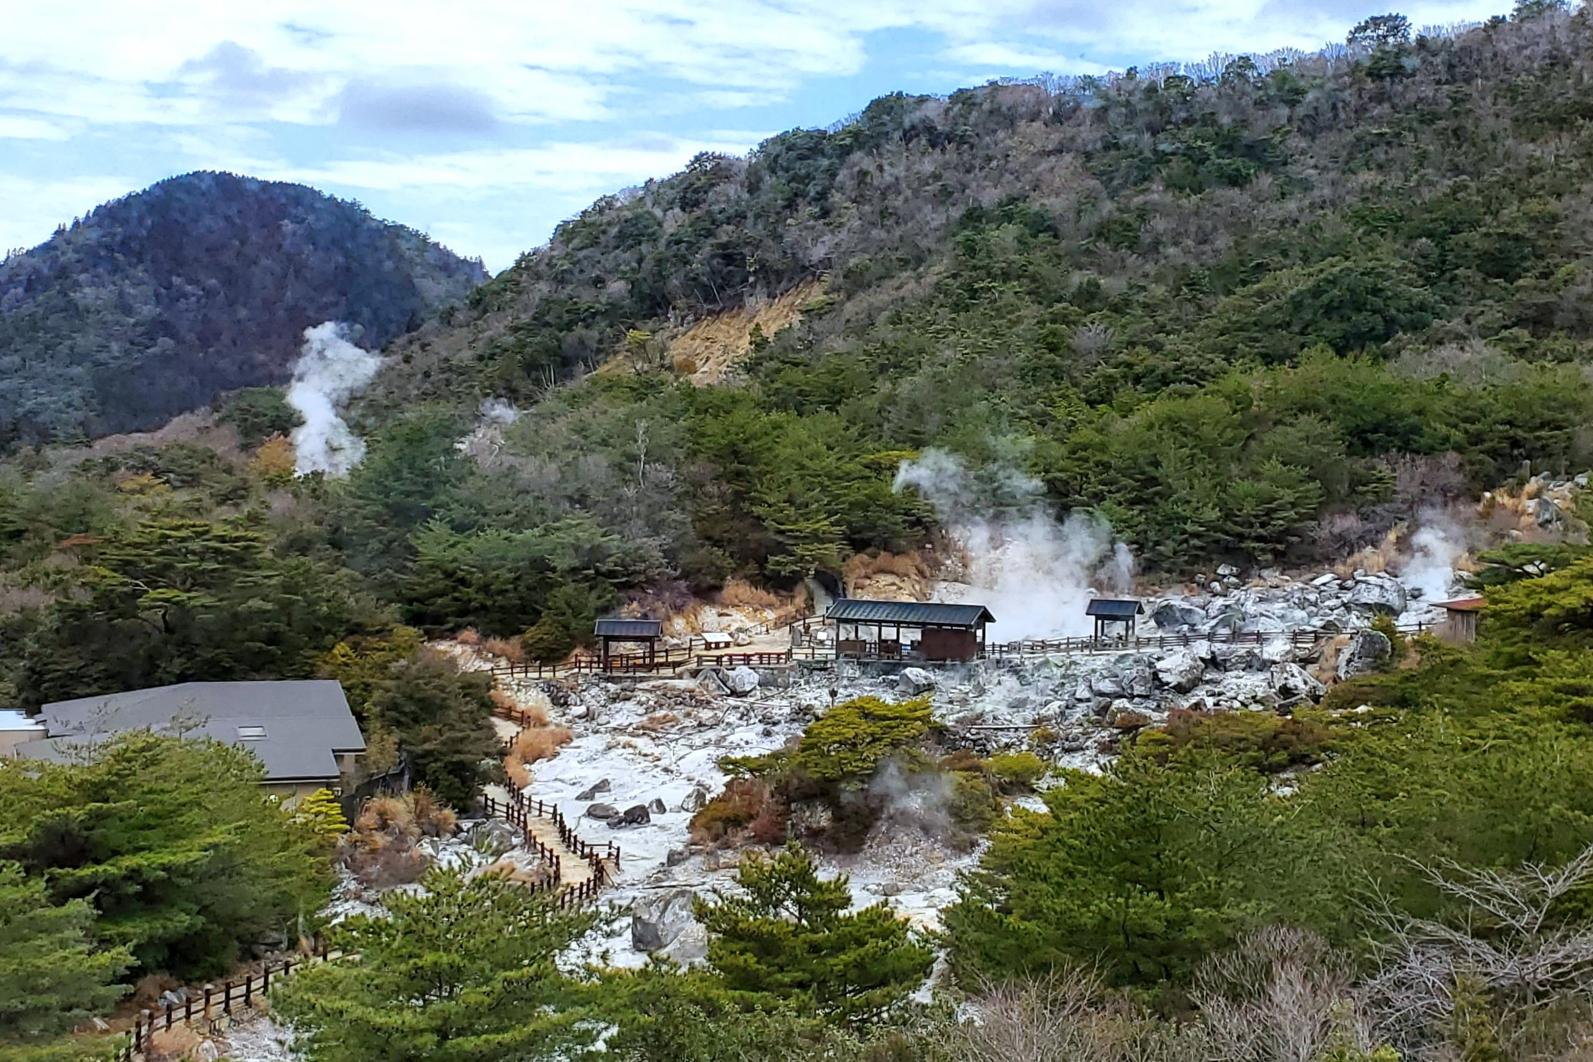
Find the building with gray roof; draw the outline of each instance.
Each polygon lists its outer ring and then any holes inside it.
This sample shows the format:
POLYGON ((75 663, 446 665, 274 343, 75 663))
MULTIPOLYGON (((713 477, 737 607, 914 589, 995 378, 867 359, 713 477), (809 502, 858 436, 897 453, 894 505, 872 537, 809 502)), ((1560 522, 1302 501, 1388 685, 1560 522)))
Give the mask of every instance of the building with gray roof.
POLYGON ((91 754, 95 744, 121 733, 140 730, 212 739, 249 749, 265 766, 265 786, 288 799, 323 787, 337 791, 353 781, 367 746, 340 684, 334 680, 281 680, 275 681, 194 682, 50 703, 35 718, 49 736, 16 746, 19 757, 63 761, 91 754))

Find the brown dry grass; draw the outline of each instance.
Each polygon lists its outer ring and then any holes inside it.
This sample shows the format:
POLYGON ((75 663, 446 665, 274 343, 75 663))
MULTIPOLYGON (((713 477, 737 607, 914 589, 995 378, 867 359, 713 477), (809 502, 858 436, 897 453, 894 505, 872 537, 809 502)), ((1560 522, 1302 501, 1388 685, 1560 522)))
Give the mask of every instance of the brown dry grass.
POLYGON ((928 564, 920 554, 915 551, 904 554, 884 552, 853 555, 842 568, 843 585, 855 596, 923 600, 928 596, 932 575, 928 564))
POLYGON ((822 285, 816 281, 808 281, 775 299, 757 305, 737 307, 699 320, 670 340, 666 356, 676 372, 698 385, 719 383, 735 372, 751 353, 751 337, 754 326, 766 337, 772 338, 780 331, 800 319, 802 307, 822 293, 822 285))
POLYGON ((727 582, 717 595, 718 604, 728 607, 741 607, 777 610, 787 605, 787 600, 774 592, 756 586, 740 578, 733 578, 727 582))
POLYGON ((519 640, 494 637, 481 640, 481 649, 485 652, 503 659, 512 664, 520 664, 525 662, 525 652, 519 640))
POLYGON ((481 644, 481 636, 477 630, 473 628, 465 628, 456 635, 457 642, 464 646, 475 647, 481 644))
POLYGON ((568 728, 561 726, 533 726, 522 730, 515 737, 505 758, 504 769, 511 782, 520 789, 530 784, 531 778, 530 765, 541 760, 550 759, 556 755, 558 750, 573 739, 573 734, 568 728))
POLYGON ((674 712, 660 712, 649 715, 635 724, 636 728, 651 731, 655 731, 663 729, 677 722, 679 718, 674 712))
POLYGON ((1400 554, 1400 543, 1407 531, 1405 524, 1397 524, 1387 531, 1379 543, 1366 547, 1347 557, 1332 568, 1333 572, 1342 579, 1350 578, 1356 570, 1362 570, 1368 573, 1381 573, 1387 570, 1390 564, 1400 554))

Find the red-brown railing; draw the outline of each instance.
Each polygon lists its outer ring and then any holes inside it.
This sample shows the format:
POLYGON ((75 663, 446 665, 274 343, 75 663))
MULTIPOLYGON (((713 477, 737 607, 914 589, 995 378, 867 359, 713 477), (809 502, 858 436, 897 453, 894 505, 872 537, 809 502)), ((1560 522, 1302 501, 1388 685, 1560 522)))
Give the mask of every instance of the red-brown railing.
POLYGON ((188 989, 182 1002, 168 1001, 162 1006, 144 1008, 137 1013, 128 1039, 114 1055, 117 1062, 129 1062, 150 1049, 155 1034, 179 1024, 210 1020, 232 1014, 235 1009, 249 1008, 269 991, 273 980, 279 980, 312 963, 338 958, 338 954, 329 951, 324 941, 318 941, 308 956, 278 960, 267 963, 262 970, 238 980, 229 980, 219 987, 209 984, 200 989, 188 989))

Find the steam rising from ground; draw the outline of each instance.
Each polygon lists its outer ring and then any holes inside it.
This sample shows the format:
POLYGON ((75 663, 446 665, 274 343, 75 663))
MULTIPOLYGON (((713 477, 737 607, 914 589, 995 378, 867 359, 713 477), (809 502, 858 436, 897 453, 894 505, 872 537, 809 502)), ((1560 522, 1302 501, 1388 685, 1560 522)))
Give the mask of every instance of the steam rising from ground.
POLYGON ((1451 597, 1456 565, 1466 552, 1462 535, 1445 520, 1424 516, 1432 521, 1419 528, 1410 539, 1412 553, 1401 569, 1399 577, 1401 582, 1410 589, 1420 591, 1420 601, 1429 604, 1451 597))
POLYGON ((1088 633, 1092 623, 1083 615, 1087 601, 1097 593, 1126 593, 1132 590, 1133 562, 1127 546, 1115 540, 1109 525, 1098 513, 1075 511, 1060 523, 1053 516, 1039 481, 1011 467, 970 470, 958 456, 933 448, 901 466, 893 483, 897 491, 909 486, 919 491, 934 509, 942 526, 967 557, 962 577, 969 589, 956 595, 988 606, 997 619, 990 636, 997 640, 1088 633))
POLYGON ((365 442, 354 434, 339 414, 339 407, 368 384, 380 367, 380 357, 349 342, 347 326, 331 321, 304 330, 305 341, 294 370, 286 401, 301 414, 303 423, 292 432, 297 455, 295 469, 300 475, 318 471, 333 476, 346 475, 365 455, 365 442))

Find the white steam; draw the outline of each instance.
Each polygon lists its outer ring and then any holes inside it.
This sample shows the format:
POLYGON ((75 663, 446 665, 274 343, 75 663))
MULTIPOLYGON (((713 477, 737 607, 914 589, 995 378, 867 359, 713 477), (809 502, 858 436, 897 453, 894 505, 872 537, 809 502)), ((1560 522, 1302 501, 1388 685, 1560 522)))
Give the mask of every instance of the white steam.
POLYGON ((369 383, 381 365, 380 357, 349 342, 347 326, 330 321, 304 330, 305 341, 294 370, 286 401, 300 413, 303 423, 292 432, 297 455, 295 467, 299 475, 318 471, 333 476, 346 475, 365 455, 365 442, 352 432, 338 412, 340 406, 369 383))
POLYGON ((1092 623, 1083 613, 1089 599, 1099 593, 1126 593, 1132 591, 1133 559, 1126 545, 1116 541, 1106 520, 1093 512, 1075 511, 1060 523, 1052 515, 1039 481, 1011 467, 970 471, 958 456, 933 448, 901 466, 893 483, 897 491, 909 486, 919 491, 935 510, 939 522, 968 559, 962 577, 968 589, 946 594, 986 605, 996 617, 992 638, 1010 640, 1088 633, 1092 623))
POLYGON ((1420 527, 1411 537, 1410 542, 1412 553, 1400 570, 1399 580, 1410 590, 1419 592, 1420 602, 1428 605, 1450 598, 1456 577, 1456 565, 1466 551, 1460 534, 1442 521, 1435 521, 1420 527))
POLYGON ((521 415, 519 410, 502 398, 493 397, 482 400, 479 407, 479 418, 473 429, 457 441, 456 449, 470 457, 483 467, 489 467, 494 464, 504 446, 504 429, 514 424, 521 415))

